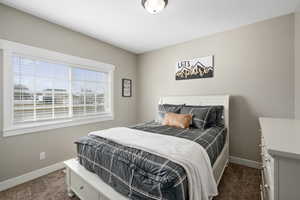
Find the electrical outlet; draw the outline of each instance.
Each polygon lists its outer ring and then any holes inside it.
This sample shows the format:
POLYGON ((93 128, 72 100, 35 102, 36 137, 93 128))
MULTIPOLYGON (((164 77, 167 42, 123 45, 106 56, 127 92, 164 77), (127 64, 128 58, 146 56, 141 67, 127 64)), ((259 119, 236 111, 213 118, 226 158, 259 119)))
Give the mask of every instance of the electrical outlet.
POLYGON ((42 160, 46 159, 46 153, 45 152, 41 152, 40 155, 40 160, 42 160))

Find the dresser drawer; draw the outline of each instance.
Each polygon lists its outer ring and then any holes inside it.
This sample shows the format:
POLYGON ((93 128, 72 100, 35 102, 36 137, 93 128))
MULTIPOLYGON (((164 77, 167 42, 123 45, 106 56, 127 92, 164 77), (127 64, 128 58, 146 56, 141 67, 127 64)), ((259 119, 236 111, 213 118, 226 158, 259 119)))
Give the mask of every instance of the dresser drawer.
POLYGON ((266 178, 267 176, 266 180, 268 184, 274 185, 274 161, 273 157, 269 155, 267 151, 267 147, 262 139, 261 151, 262 167, 264 171, 266 178))
POLYGON ((267 173, 266 169, 262 169, 261 172, 262 181, 261 186, 261 195, 263 195, 264 199, 269 200, 274 200, 274 184, 270 182, 270 180, 267 173))
POLYGON ((269 186, 267 186, 265 182, 264 172, 265 171, 261 170, 261 176, 262 180, 261 178, 262 181, 260 185, 261 199, 262 200, 269 200, 269 197, 268 192, 269 186))
POLYGON ((274 159, 270 156, 268 154, 265 156, 263 156, 263 167, 267 168, 266 169, 266 172, 269 177, 270 177, 273 183, 274 179, 273 181, 274 177, 274 159))
POLYGON ((268 198, 265 190, 264 189, 262 183, 260 186, 260 196, 261 196, 260 200, 268 200, 268 198))
POLYGON ((261 145, 260 143, 261 152, 262 166, 261 175, 262 179, 261 190, 261 195, 263 199, 272 200, 274 199, 274 160, 268 153, 266 144, 262 133, 261 140, 261 145))
POLYGON ((274 198, 274 182, 272 178, 272 177, 269 176, 269 173, 268 168, 264 168, 261 170, 262 184, 263 188, 265 193, 266 199, 271 200, 275 199, 274 198))
POLYGON ((73 172, 71 172, 71 177, 70 175, 71 183, 71 188, 76 195, 82 200, 98 200, 99 198, 99 193, 91 186, 86 183, 83 179, 73 172))

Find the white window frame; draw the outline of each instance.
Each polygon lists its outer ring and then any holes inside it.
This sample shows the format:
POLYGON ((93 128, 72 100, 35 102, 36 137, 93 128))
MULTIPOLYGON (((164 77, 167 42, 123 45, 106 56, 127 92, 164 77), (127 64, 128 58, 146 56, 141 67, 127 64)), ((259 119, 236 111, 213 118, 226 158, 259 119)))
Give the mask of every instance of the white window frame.
POLYGON ((114 103, 113 98, 114 90, 113 92, 114 74, 115 66, 113 65, 96 61, 64 54, 57 52, 39 48, 5 40, 0 40, 0 49, 2 53, 2 61, 0 64, 0 68, 2 64, 3 90, 3 131, 3 136, 5 137, 29 133, 47 130, 79 125, 111 120, 114 120, 114 103), (14 54, 37 58, 43 60, 50 60, 75 67, 108 73, 108 94, 109 106, 108 110, 104 113, 91 116, 80 117, 49 121, 28 123, 24 124, 13 124, 13 101, 14 97, 13 93, 14 81, 14 76, 12 62, 12 57, 14 54))

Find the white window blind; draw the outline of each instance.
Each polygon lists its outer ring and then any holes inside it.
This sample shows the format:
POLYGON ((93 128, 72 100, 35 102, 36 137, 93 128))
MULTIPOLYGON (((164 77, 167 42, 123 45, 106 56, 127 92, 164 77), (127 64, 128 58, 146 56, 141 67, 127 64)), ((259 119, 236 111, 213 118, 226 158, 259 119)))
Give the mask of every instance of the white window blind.
POLYGON ((62 64, 40 59, 30 58, 18 55, 13 55, 12 62, 14 74, 14 87, 13 94, 14 98, 13 103, 13 123, 17 124, 30 122, 56 120, 66 118, 76 118, 105 113, 109 109, 108 92, 109 81, 107 72, 95 71, 72 66, 67 64, 62 64))

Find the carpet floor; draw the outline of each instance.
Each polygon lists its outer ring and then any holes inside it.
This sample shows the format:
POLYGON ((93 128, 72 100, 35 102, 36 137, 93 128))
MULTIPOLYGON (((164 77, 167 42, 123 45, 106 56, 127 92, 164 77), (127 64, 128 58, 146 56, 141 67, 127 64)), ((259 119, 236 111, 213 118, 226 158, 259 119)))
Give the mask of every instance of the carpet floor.
MULTIPOLYGON (((61 169, 60 171, 54 172, 50 174, 15 187, 2 192, 0 192, 0 200, 80 200, 76 197, 70 199, 67 194, 65 180, 65 175, 61 169)), ((230 164, 227 168, 220 183, 219 188, 219 195, 213 199, 216 200, 260 200, 260 192, 259 188, 260 182, 260 175, 259 170, 254 169, 234 164, 230 164)))

